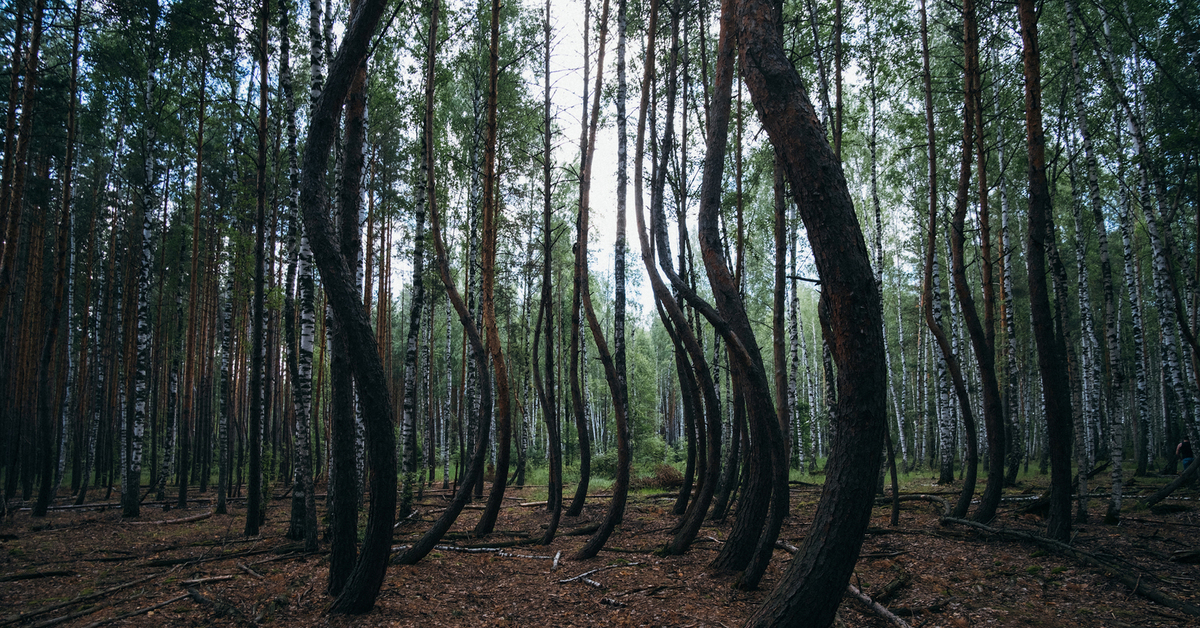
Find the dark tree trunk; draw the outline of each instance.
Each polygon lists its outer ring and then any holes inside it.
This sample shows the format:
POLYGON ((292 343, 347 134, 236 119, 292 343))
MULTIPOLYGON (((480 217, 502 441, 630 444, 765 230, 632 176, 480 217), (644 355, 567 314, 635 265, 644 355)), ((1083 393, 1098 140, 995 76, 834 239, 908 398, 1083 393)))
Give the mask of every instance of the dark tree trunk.
MULTIPOLYGON (((1004 427, 1003 406, 995 371, 992 291, 986 179, 980 94, 981 88, 978 47, 979 41, 974 0, 963 0, 965 54, 964 91, 965 100, 962 157, 950 237, 954 285, 975 354, 982 385, 982 399, 987 436, 989 461, 987 486, 973 518, 986 523, 994 517, 1003 490, 1004 458, 1004 427), (982 247, 981 269, 985 304, 985 320, 981 323, 966 276, 966 265, 964 256, 965 224, 973 151, 978 136, 979 185, 981 189, 979 217, 982 247)), ((973 494, 974 484, 965 482, 963 492, 955 509, 955 516, 964 516, 973 494)), ((966 477, 977 467, 977 462, 970 454, 977 439, 968 426, 968 455, 966 477)), ((964 420, 970 415, 964 411, 964 420)))
POLYGON ((249 470, 247 509, 245 532, 246 536, 256 536, 265 513, 262 491, 262 440, 264 411, 265 329, 265 267, 267 182, 266 184, 268 78, 267 73, 269 33, 268 35, 269 0, 263 0, 260 17, 259 63, 260 67, 259 86, 258 148, 257 155, 256 190, 257 203, 256 222, 254 295, 251 325, 252 343, 250 362, 249 470))
MULTIPOLYGON (((487 341, 487 347, 491 355, 495 388, 496 451, 494 480, 485 509, 475 529, 476 535, 486 535, 492 531, 502 503, 509 469, 511 445, 511 407, 508 372, 496 318, 494 292, 499 214, 497 184, 497 135, 498 75, 500 0, 492 0, 490 34, 488 94, 484 167, 481 265, 482 291, 481 310, 487 341)), ((481 388, 490 386, 485 370, 482 375, 481 388)))
POLYGON ((552 131, 550 79, 551 32, 550 21, 550 0, 547 0, 545 18, 543 23, 544 41, 543 72, 544 90, 543 113, 543 178, 542 283, 538 319, 534 334, 533 359, 534 381, 546 424, 548 455, 548 491, 547 504, 550 520, 540 543, 547 545, 553 541, 562 514, 562 492, 563 488, 561 439, 555 388, 554 329, 554 305, 552 293, 553 238, 552 233, 552 181, 551 176, 552 154, 552 131), (544 382, 538 362, 538 345, 543 332, 542 323, 543 316, 545 320, 545 371, 544 382))
POLYGON ((325 174, 330 147, 333 141, 337 115, 348 93, 355 70, 365 62, 369 43, 385 6, 381 0, 363 0, 353 15, 338 52, 331 65, 329 77, 313 109, 304 153, 301 182, 301 204, 305 225, 312 243, 316 262, 321 271, 328 300, 356 357, 352 367, 359 391, 369 446, 371 507, 362 550, 346 585, 329 610, 335 613, 362 614, 373 607, 384 578, 390 552, 393 519, 396 502, 396 465, 387 379, 369 320, 358 296, 356 277, 331 238, 332 228, 326 212, 325 174))
POLYGON ((1034 0, 1018 0, 1018 13, 1023 46, 1026 128, 1028 160, 1028 225, 1026 257, 1033 333, 1036 342, 1048 439, 1047 445, 1051 462, 1051 487, 1049 515, 1047 521, 1047 537, 1065 542, 1070 539, 1071 471, 1070 453, 1072 433, 1070 390, 1066 377, 1065 349, 1061 337, 1055 331, 1047 287, 1045 259, 1051 214, 1051 199, 1046 178, 1045 141, 1042 119, 1041 69, 1037 27, 1039 13, 1034 0))
POLYGON ((747 623, 753 625, 828 626, 832 621, 861 546, 873 499, 870 491, 856 488, 875 484, 886 427, 886 365, 884 357, 880 300, 870 265, 868 253, 838 161, 823 136, 817 117, 783 48, 776 5, 764 0, 743 0, 738 9, 742 71, 756 107, 771 140, 779 151, 806 226, 823 287, 831 348, 838 361, 839 404, 834 416, 836 437, 830 455, 825 492, 815 514, 812 530, 774 592, 747 623))
MULTIPOLYGON (((601 17, 596 81, 590 115, 584 118, 582 126, 580 177, 580 203, 577 221, 577 238, 574 246, 575 260, 572 299, 570 340, 571 344, 569 376, 572 405, 578 436, 579 456, 579 480, 573 500, 565 514, 569 516, 578 516, 582 511, 590 479, 591 442, 589 437, 584 395, 581 389, 580 368, 586 369, 586 365, 580 364, 580 352, 582 343, 586 342, 581 328, 584 293, 588 286, 589 278, 588 271, 586 227, 587 200, 590 196, 590 169, 598 123, 609 3, 605 0, 601 17)), ((587 88, 587 45, 589 35, 587 15, 590 11, 590 0, 585 3, 584 37, 585 41, 584 58, 585 71, 584 82, 585 92, 587 88)), ((586 110, 586 92, 584 100, 586 110)))

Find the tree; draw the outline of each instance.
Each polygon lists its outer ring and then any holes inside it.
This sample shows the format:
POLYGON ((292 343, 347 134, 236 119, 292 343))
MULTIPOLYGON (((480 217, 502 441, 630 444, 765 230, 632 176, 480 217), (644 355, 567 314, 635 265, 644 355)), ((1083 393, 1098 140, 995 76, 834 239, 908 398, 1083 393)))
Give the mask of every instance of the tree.
POLYGON ((325 182, 326 162, 333 139, 336 117, 349 91, 353 70, 365 62, 370 39, 376 28, 385 4, 379 0, 362 0, 351 20, 339 49, 330 66, 329 77, 313 109, 302 163, 301 202, 305 226, 312 242, 315 261, 321 273, 329 303, 338 319, 357 358, 351 368, 358 385, 369 445, 371 506, 362 548, 347 582, 330 610, 336 613, 360 614, 372 609, 382 584, 388 561, 396 499, 396 475, 389 392, 374 334, 357 293, 355 277, 334 244, 326 211, 325 182))
POLYGON ((1023 45, 1023 63, 1025 82, 1025 109, 1028 162, 1028 226, 1026 250, 1031 316, 1042 383, 1044 410, 1047 427, 1048 445, 1052 468, 1049 516, 1047 520, 1047 537, 1064 542, 1070 538, 1070 502, 1071 480, 1070 462, 1071 406, 1063 356, 1065 352, 1062 339, 1055 331, 1046 284, 1045 252, 1051 232, 1051 202, 1046 176, 1045 153, 1045 138, 1042 123, 1041 66, 1037 27, 1038 13, 1033 0, 1018 0, 1018 14, 1023 45))
POLYGON ((828 464, 826 488, 815 515, 812 529, 821 533, 809 534, 782 580, 748 624, 829 626, 854 564, 870 514, 872 494, 852 488, 870 484, 877 475, 886 422, 886 368, 883 358, 881 310, 867 251, 838 161, 824 136, 798 75, 785 54, 774 5, 760 0, 747 0, 738 7, 739 45, 742 72, 759 116, 772 142, 782 155, 792 192, 806 225, 822 283, 830 348, 838 358, 838 405, 835 415, 837 439, 828 464))

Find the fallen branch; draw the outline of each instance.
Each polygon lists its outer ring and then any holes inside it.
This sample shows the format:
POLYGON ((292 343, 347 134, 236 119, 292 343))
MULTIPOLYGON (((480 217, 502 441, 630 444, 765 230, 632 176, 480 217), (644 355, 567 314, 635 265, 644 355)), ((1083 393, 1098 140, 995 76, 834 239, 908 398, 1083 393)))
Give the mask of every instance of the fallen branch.
POLYGON ((600 584, 587 578, 587 577, 596 573, 612 569, 641 565, 640 561, 632 563, 627 563, 600 567, 569 578, 559 580, 558 583, 567 583, 575 581, 582 581, 593 586, 600 587, 600 584))
POLYGON ((154 605, 132 611, 106 619, 87 624, 82 628, 94 628, 135 616, 145 614, 181 600, 188 598, 189 594, 184 594, 154 605))
POLYGON ((1146 599, 1191 616, 1200 617, 1200 607, 1184 602, 1142 582, 1142 578, 1136 577, 1121 570, 1116 566, 1088 552, 1054 540, 1022 532, 998 529, 979 523, 967 520, 948 517, 943 517, 942 522, 961 524, 979 529, 998 536, 1027 541, 1072 557, 1079 561, 1100 569, 1110 576, 1115 578, 1146 599))
POLYGON ((78 596, 70 600, 53 604, 37 609, 9 616, 0 621, 0 626, 21 622, 29 618, 79 603, 106 596, 110 594, 136 585, 144 582, 163 574, 153 574, 145 577, 97 592, 78 596))
POLYGON ((207 519, 213 516, 213 511, 182 518, 168 520, 152 521, 137 521, 127 522, 128 525, 167 525, 193 522, 207 519))
POLYGON ((224 575, 220 576, 217 576, 185 580, 181 581, 181 584, 190 585, 201 584, 213 582, 233 580, 234 575, 224 575))
POLYGON ((0 577, 0 582, 5 582, 63 576, 72 576, 76 573, 69 571, 58 570, 54 571, 31 572, 14 574, 0 577))
POLYGON ((193 587, 187 587, 188 598, 189 596, 197 603, 207 608, 211 608, 219 617, 231 617, 238 621, 247 623, 252 625, 256 625, 245 617, 244 614, 233 605, 216 598, 210 598, 206 597, 193 587))
POLYGON ((517 505, 520 507, 529 507, 544 506, 548 504, 548 501, 536 501, 532 502, 524 502, 517 505))
POLYGON ((901 628, 911 628, 905 621, 878 603, 873 600, 852 584, 847 584, 847 590, 849 594, 867 606, 878 615, 890 621, 897 626, 901 628))
POLYGON ((249 575, 255 578, 261 580, 265 577, 248 566, 242 563, 237 563, 237 567, 249 575))

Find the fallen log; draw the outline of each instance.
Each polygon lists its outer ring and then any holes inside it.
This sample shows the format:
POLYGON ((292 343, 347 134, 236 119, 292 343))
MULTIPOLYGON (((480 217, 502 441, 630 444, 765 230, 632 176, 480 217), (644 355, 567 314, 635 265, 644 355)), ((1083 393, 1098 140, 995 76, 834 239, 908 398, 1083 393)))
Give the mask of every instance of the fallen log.
POLYGON ((852 584, 847 584, 848 593, 853 597, 870 608, 875 613, 881 617, 890 621, 900 628, 912 628, 905 621, 877 602, 873 600, 852 584))
POLYGON ((75 572, 59 570, 53 571, 30 572, 14 574, 4 576, 0 576, 0 583, 6 582, 35 579, 50 577, 69 576, 75 575, 75 572))
POLYGON ((1093 554, 1058 541, 1022 532, 995 528, 979 523, 967 520, 948 517, 943 517, 942 522, 955 523, 979 529, 997 536, 1031 542, 1053 551, 1069 556, 1079 561, 1104 571, 1106 575, 1116 579, 1142 597, 1161 605, 1194 617, 1200 617, 1200 607, 1175 598, 1143 582, 1142 577, 1136 577, 1093 554))
POLYGON ((207 519, 213 516, 213 511, 182 518, 168 520, 152 521, 136 521, 126 522, 130 525, 168 525, 193 522, 207 519))

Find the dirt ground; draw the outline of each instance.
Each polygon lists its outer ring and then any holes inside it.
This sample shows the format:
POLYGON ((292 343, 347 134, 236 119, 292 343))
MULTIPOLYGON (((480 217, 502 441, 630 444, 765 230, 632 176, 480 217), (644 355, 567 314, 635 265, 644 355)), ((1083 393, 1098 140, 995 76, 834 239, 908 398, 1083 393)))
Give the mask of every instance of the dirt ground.
MULTIPOLYGON (((137 521, 123 521, 115 501, 53 511, 41 520, 21 509, 0 523, 0 626, 224 626, 258 624, 269 626, 738 626, 780 579, 791 557, 779 548, 759 591, 742 592, 705 572, 733 520, 705 525, 693 549, 681 557, 659 557, 652 552, 666 541, 676 518, 669 513, 674 501, 657 488, 632 497, 622 525, 598 557, 581 562, 569 559, 588 537, 565 535, 602 519, 608 500, 596 494, 580 517, 565 518, 553 545, 511 544, 539 537, 548 517, 543 508, 523 505, 537 489, 510 490, 494 534, 483 539, 465 537, 480 513, 467 509, 444 544, 416 566, 391 566, 374 611, 350 618, 326 616, 327 554, 305 555, 284 537, 291 500, 277 496, 270 505, 262 536, 245 538, 243 502, 235 500, 232 514, 179 523, 160 523, 209 513, 208 498, 183 511, 146 505, 137 521), (504 545, 501 551, 479 550, 504 545)), ((920 500, 903 502, 899 527, 888 527, 889 507, 877 506, 852 582, 915 627, 1024 626, 1049 627, 1200 626, 1200 619, 1150 601, 1101 569, 1027 541, 1003 538, 957 524, 940 523, 941 505, 920 500)), ((1076 527, 1072 546, 1102 558, 1107 564, 1177 600, 1200 606, 1200 564, 1172 560, 1195 548, 1200 516, 1191 488, 1155 512, 1129 512, 1119 527, 1102 524, 1103 498, 1091 499, 1092 523, 1076 527)), ((1020 511, 1041 489, 1036 480, 1007 493, 994 527, 1039 534, 1043 521, 1020 511)), ((792 485, 792 510, 780 537, 788 544, 801 545, 819 497, 819 486, 792 485)), ((443 491, 427 491, 419 503, 419 517, 396 528, 395 545, 403 545, 423 532, 447 500, 443 491)), ((893 626, 856 599, 845 597, 838 613, 841 626, 893 626)), ((936 487, 927 481, 907 484, 902 493, 953 497, 954 487, 936 487)), ((1127 492, 1135 496, 1165 482, 1163 478, 1137 478, 1127 492)))

